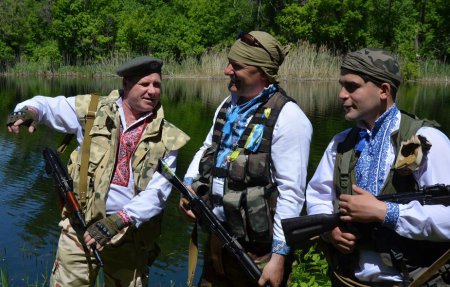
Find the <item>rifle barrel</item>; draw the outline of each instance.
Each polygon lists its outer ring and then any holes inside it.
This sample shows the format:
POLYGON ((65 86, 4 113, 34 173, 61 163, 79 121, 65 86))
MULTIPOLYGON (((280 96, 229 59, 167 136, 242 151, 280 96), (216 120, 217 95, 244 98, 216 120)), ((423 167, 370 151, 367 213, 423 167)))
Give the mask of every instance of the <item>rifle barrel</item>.
MULTIPOLYGON (((84 232, 87 228, 82 211, 78 202, 73 192, 72 180, 67 171, 56 152, 49 148, 45 148, 43 152, 43 156, 46 163, 46 172, 52 175, 59 188, 59 191, 64 201, 67 208, 77 219, 79 221, 83 231, 84 232)), ((100 266, 103 267, 104 265, 103 261, 97 249, 95 244, 90 246, 93 253, 100 266)))
POLYGON ((215 215, 198 196, 191 193, 188 189, 163 160, 159 159, 159 172, 180 192, 188 199, 192 209, 197 218, 201 218, 210 230, 211 232, 215 233, 224 244, 224 246, 236 259, 244 269, 248 276, 257 282, 261 276, 261 272, 254 262, 238 242, 237 239, 230 235, 215 215))

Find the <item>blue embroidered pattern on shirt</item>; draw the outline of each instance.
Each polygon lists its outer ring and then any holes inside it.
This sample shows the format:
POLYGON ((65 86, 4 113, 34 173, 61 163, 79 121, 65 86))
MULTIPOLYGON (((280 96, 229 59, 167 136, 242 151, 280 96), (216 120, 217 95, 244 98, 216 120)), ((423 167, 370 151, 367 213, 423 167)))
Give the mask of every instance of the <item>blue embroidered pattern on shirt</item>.
POLYGON ((364 141, 366 141, 356 165, 356 182, 358 186, 370 192, 374 195, 378 195, 384 183, 386 176, 386 169, 384 168, 386 165, 387 156, 390 146, 391 134, 394 130, 398 120, 396 116, 398 112, 396 105, 394 104, 391 108, 386 111, 382 116, 378 118, 372 130, 368 132, 369 137, 364 141))
POLYGON ((387 207, 387 211, 386 215, 382 224, 386 227, 392 229, 394 229, 397 223, 399 216, 399 208, 398 204, 390 202, 386 202, 387 207))
MULTIPOLYGON (((360 141, 357 145, 361 154, 356 165, 356 181, 358 186, 370 192, 375 196, 379 194, 386 178, 386 172, 390 171, 385 169, 387 156, 390 146, 390 137, 396 126, 398 120, 397 115, 399 111, 395 104, 391 108, 384 113, 376 122, 371 132, 363 131, 360 132, 360 141)), ((384 220, 383 225, 394 230, 399 217, 399 208, 398 204, 387 202, 387 212, 384 220)))
POLYGON ((226 121, 222 130, 222 138, 217 157, 216 167, 226 167, 226 159, 231 153, 236 146, 247 125, 247 119, 252 115, 254 111, 278 91, 278 85, 273 84, 263 90, 259 95, 247 102, 241 105, 237 105, 236 103, 239 97, 235 95, 232 95, 232 103, 226 113, 226 121))
POLYGON ((288 255, 290 252, 290 247, 286 245, 287 244, 283 241, 275 239, 273 239, 272 246, 272 253, 280 254, 284 255, 288 255))

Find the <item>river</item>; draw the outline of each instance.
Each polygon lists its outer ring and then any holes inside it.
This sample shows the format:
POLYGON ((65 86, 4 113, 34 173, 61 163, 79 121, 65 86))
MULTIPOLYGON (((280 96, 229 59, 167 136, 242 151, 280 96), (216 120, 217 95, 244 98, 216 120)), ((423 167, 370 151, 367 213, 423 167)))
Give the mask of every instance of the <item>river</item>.
MULTIPOLYGON (((9 134, 6 129, 6 117, 16 104, 35 95, 57 96, 62 95, 68 96, 96 92, 106 95, 113 89, 120 87, 122 81, 118 78, 80 78, 76 79, 56 78, 0 78, 0 160, 0 182, 3 182, 0 193, 0 268, 6 275, 10 286, 41 286, 48 280, 54 258, 59 232, 57 226, 59 216, 52 179, 45 174, 42 152, 44 147, 56 147, 64 136, 41 126, 34 135, 23 132, 18 135, 9 134)), ((194 154, 201 145, 211 125, 215 109, 227 94, 227 80, 163 79, 162 101, 167 119, 191 136, 191 141, 181 150, 178 160, 177 174, 182 178, 194 154)), ((301 81, 289 81, 280 83, 290 96, 294 98, 312 122, 314 130, 308 169, 308 179, 312 175, 332 135, 352 125, 343 119, 340 101, 337 96, 339 89, 337 82, 301 81)), ((162 252, 150 270, 150 286, 186 286, 187 268, 187 251, 191 226, 180 216, 177 205, 179 196, 174 189, 164 214, 162 235, 160 241, 162 252)), ((434 119, 442 125, 442 130, 448 137, 450 129, 450 90, 447 84, 423 84, 409 83, 401 86, 397 101, 398 106, 423 118, 434 119)), ((196 274, 197 279, 202 263, 200 259, 196 274)), ((68 152, 62 156, 65 162, 68 158, 68 152)), ((75 147, 73 142, 69 148, 75 147)))

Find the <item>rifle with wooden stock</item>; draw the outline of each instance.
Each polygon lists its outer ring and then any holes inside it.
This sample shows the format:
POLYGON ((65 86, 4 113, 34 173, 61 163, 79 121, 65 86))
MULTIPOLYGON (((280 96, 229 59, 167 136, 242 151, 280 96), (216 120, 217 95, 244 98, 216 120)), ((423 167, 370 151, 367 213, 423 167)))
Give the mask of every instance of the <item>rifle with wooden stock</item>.
POLYGON ((189 206, 197 218, 202 224, 206 228, 217 236, 222 241, 223 245, 234 257, 239 263, 246 273, 254 282, 258 282, 258 281, 262 273, 240 244, 235 237, 229 234, 229 233, 214 214, 200 197, 190 192, 187 188, 164 161, 160 160, 159 159, 158 172, 166 178, 189 202, 189 206))
MULTIPOLYGON (((338 212, 333 214, 319 214, 303 216, 293 218, 283 219, 281 221, 282 226, 286 240, 286 243, 290 246, 297 246, 302 242, 306 241, 325 232, 329 231, 341 224, 340 215, 338 212)), ((394 194, 377 196, 378 200, 404 204, 416 200, 422 205, 437 204, 450 205, 450 185, 437 184, 435 185, 421 187, 417 192, 406 192, 394 194)))
MULTIPOLYGON (((73 192, 73 181, 66 169, 61 160, 55 151, 49 148, 45 148, 43 152, 43 156, 46 164, 45 167, 47 174, 52 175, 58 187, 59 196, 63 201, 65 206, 71 213, 77 221, 81 228, 83 232, 86 231, 87 227, 82 210, 73 192)), ((97 260, 99 265, 103 268, 103 262, 97 249, 96 248, 95 244, 90 246, 94 255, 97 260)))

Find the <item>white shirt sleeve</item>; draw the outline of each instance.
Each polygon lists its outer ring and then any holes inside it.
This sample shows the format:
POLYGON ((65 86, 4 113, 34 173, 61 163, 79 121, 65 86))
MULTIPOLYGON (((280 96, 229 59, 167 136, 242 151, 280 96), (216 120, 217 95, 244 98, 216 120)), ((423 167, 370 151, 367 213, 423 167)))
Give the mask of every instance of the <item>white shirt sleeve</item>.
MULTIPOLYGON (((161 213, 165 206, 172 189, 172 184, 163 177, 160 173, 156 171, 145 189, 132 198, 124 207, 124 208, 127 213, 133 220, 136 227, 138 227, 144 222, 161 213)), ((174 173, 176 169, 176 158, 179 151, 171 151, 163 160, 167 163, 174 173)))
POLYGON ((327 147, 321 160, 313 176, 309 182, 306 191, 306 199, 307 213, 308 215, 325 213, 326 214, 330 214, 334 212, 333 202, 335 201, 336 197, 333 182, 337 145, 344 140, 350 130, 350 128, 334 136, 332 140, 327 147))
POLYGON ((272 173, 279 192, 274 221, 274 239, 285 242, 284 234, 281 225, 281 219, 289 218, 299 216, 305 199, 304 193, 306 184, 306 177, 309 155, 310 144, 312 135, 312 126, 309 120, 297 104, 291 102, 287 102, 281 111, 274 128, 272 141, 271 152, 273 166, 272 173))
MULTIPOLYGON (((438 205, 420 205, 417 201, 413 201, 407 204, 399 204, 399 218, 395 229, 398 234, 405 237, 422 240, 424 239, 434 241, 446 241, 450 240, 450 206, 438 205)), ((450 142, 446 135, 434 128, 426 127, 422 127, 416 134, 425 136, 432 145, 431 149, 424 158, 420 168, 415 174, 419 186, 424 186, 438 184, 450 185, 450 178, 448 170, 450 166, 450 142)))
POLYGON ((43 124, 59 132, 72 134, 76 135, 79 145, 83 139, 83 132, 76 113, 75 106, 75 97, 69 97, 59 96, 55 97, 35 96, 35 97, 20 103, 16 106, 14 111, 18 111, 26 106, 35 108, 38 112, 38 116, 37 120, 39 124, 43 124))

